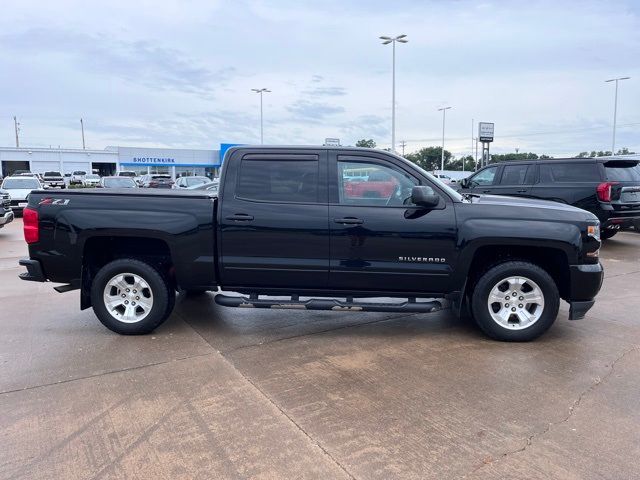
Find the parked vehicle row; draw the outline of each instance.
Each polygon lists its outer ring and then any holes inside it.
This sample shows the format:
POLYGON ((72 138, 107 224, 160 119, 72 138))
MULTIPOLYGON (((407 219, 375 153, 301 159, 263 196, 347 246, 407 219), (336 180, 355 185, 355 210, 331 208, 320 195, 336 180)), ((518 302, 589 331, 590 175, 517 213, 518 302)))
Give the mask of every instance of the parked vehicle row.
POLYGON ((550 159, 500 163, 488 165, 462 181, 456 187, 461 193, 503 195, 549 200, 578 207, 596 215, 600 222, 602 239, 612 238, 619 230, 632 227, 640 222, 640 161, 628 159, 592 158, 571 159, 550 159))

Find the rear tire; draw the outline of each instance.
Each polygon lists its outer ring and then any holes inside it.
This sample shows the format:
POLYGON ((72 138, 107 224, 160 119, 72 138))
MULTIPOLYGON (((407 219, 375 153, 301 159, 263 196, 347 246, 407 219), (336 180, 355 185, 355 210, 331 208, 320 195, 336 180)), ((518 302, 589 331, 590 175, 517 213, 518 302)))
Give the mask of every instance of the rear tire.
POLYGON ((601 239, 605 240, 608 239, 612 238, 614 236, 618 233, 618 230, 608 229, 602 229, 600 233, 601 239))
POLYGON ((495 340, 520 342, 533 340, 548 330, 556 319, 559 308, 559 294, 557 286, 549 274, 537 265, 522 261, 509 261, 493 267, 483 274, 477 282, 473 291, 471 309, 475 322, 484 333, 495 340))
POLYGON ((124 335, 136 335, 150 333, 167 319, 173 309, 175 302, 175 292, 168 279, 152 266, 137 259, 128 258, 115 260, 102 267, 93 279, 91 290, 91 298, 94 312, 103 325, 114 332, 124 335))

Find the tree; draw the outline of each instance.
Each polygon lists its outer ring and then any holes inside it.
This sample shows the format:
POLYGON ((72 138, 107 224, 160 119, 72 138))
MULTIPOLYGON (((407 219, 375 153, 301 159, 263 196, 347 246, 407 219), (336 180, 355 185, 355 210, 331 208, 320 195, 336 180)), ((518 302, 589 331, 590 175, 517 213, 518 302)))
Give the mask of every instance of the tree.
POLYGON ((541 158, 537 154, 529 152, 530 153, 519 153, 497 154, 492 154, 491 159, 492 163, 496 163, 505 161, 528 160, 536 159, 541 158))
POLYGON ((448 163, 447 168, 449 170, 458 171, 462 171, 462 165, 464 161, 464 171, 473 171, 475 168, 475 161, 474 156, 468 155, 457 159, 453 159, 448 163))
POLYGON ((372 139, 361 139, 356 142, 356 147, 375 148, 376 148, 376 142, 372 139))
MULTIPOLYGON (((428 171, 440 170, 441 163, 442 149, 441 147, 426 147, 414 152, 406 155, 405 158, 409 160, 428 171)), ((444 152, 445 166, 445 170, 449 167, 448 163, 454 158, 449 151, 445 150, 444 152)))

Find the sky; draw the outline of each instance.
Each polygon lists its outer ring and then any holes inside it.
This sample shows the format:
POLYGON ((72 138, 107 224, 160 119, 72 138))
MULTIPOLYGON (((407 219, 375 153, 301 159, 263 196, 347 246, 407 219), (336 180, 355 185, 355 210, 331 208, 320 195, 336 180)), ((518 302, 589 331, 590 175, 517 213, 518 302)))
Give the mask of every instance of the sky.
POLYGON ((396 140, 406 142, 406 153, 442 142, 442 115, 438 108, 451 105, 446 117, 445 148, 458 156, 472 153, 472 121, 480 121, 496 123, 492 153, 531 152, 570 157, 582 151, 611 150, 615 84, 604 81, 614 77, 631 76, 619 84, 616 147, 640 151, 640 0, 600 1, 405 1, 244 1, 152 1, 23 1, 4 4, 0 24, 0 146, 15 146, 14 115, 19 120, 21 146, 82 148, 79 118, 84 119, 87 148, 101 149, 109 145, 216 149, 220 143, 260 143, 260 102, 252 88, 268 88, 273 92, 264 94, 264 142, 270 144, 322 144, 327 137, 339 138, 344 146, 372 137, 382 149, 391 145, 391 98, 392 46, 380 44, 379 36, 406 34, 409 43, 396 46, 396 140))

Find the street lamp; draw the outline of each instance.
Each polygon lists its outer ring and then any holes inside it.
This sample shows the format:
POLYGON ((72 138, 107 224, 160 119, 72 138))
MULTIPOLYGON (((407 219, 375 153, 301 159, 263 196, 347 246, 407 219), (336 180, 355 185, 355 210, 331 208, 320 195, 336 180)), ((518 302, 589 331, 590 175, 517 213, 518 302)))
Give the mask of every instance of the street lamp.
POLYGON ((618 82, 624 80, 630 79, 630 77, 619 77, 615 78, 604 81, 606 83, 615 81, 615 87, 614 110, 613 131, 612 146, 611 154, 615 156, 615 146, 616 132, 617 108, 618 86, 618 82))
POLYGON ((396 42, 407 43, 408 41, 405 34, 403 34, 395 37, 383 36, 379 37, 383 45, 392 44, 392 52, 393 50, 392 59, 392 132, 391 151, 395 153, 395 109, 396 105, 395 98, 395 48, 396 42))
POLYGON ((441 171, 445 170, 444 169, 444 156, 445 134, 445 118, 446 110, 450 109, 453 107, 449 106, 447 107, 443 107, 438 109, 438 111, 442 111, 443 112, 443 116, 442 137, 442 143, 441 162, 441 171))
POLYGON ((252 89, 253 92, 260 94, 260 139, 261 139, 260 143, 263 144, 263 93, 268 93, 272 92, 269 89, 265 88, 261 88, 259 89, 252 89))

